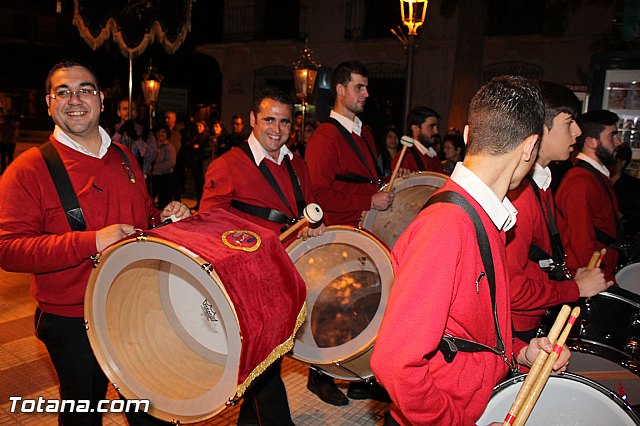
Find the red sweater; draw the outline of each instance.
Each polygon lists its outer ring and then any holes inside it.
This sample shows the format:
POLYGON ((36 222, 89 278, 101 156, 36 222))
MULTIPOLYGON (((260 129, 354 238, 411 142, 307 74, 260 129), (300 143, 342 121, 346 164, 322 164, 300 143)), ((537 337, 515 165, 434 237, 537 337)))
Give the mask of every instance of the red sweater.
POLYGON ((63 316, 80 317, 84 315, 84 294, 92 267, 90 256, 96 253, 96 231, 112 224, 129 224, 142 229, 147 229, 152 216, 159 217, 159 211, 153 207, 146 190, 145 182, 136 160, 126 148, 122 147, 128 155, 137 180, 135 184, 131 183, 123 169, 121 156, 111 147, 102 159, 91 157, 74 150, 52 139, 52 141, 60 154, 86 219, 87 232, 71 232, 68 222, 52 180, 40 151, 36 148, 32 148, 21 155, 8 167, 0 182, 0 267, 8 271, 31 272, 31 292, 42 311, 63 316))
MULTIPOLYGON (((605 247, 601 242, 596 241, 595 227, 616 238, 616 215, 618 215, 618 208, 615 193, 608 177, 602 174, 607 184, 607 188, 589 171, 582 168, 573 166, 564 176, 556 194, 555 199, 558 213, 557 218, 558 227, 567 256, 567 265, 574 274, 577 268, 587 266, 594 252, 605 247)), ((614 273, 618 260, 618 253, 614 248, 606 247, 606 255, 601 264, 607 280, 614 280, 614 273)))
MULTIPOLYGON (((414 147, 407 148, 407 150, 403 159, 401 167, 408 169, 412 172, 421 171, 431 171, 441 173, 445 173, 441 163, 437 157, 431 157, 422 154, 414 147), (421 168, 415 158, 414 153, 417 154, 425 167, 421 168)), ((401 151, 401 149, 395 156, 392 163, 392 170, 394 170, 398 162, 401 151)))
POLYGON ((367 164, 366 169, 355 152, 351 148, 340 132, 333 124, 323 123, 315 131, 308 143, 305 155, 306 160, 314 187, 315 196, 325 213, 325 224, 330 225, 346 225, 357 226, 362 212, 371 209, 371 196, 379 190, 378 185, 366 183, 352 183, 335 180, 336 175, 345 174, 353 174, 368 178, 377 179, 375 165, 375 160, 377 153, 373 137, 368 129, 363 126, 361 133, 362 137, 352 134, 367 164), (375 157, 371 158, 369 150, 365 144, 368 144, 375 157))
MULTIPOLYGON (((283 160, 280 166, 267 159, 263 160, 267 165, 293 210, 292 213, 251 160, 242 149, 235 147, 212 162, 206 173, 204 189, 200 207, 202 212, 217 208, 224 209, 279 234, 283 224, 269 221, 241 211, 231 207, 231 201, 236 200, 257 206, 279 210, 290 217, 297 217, 297 209, 295 197, 289 174, 283 160)), ((294 154, 292 165, 301 188, 306 204, 314 202, 313 194, 308 170, 302 158, 294 154)))
POLYGON ((553 198, 550 189, 546 191, 540 190, 541 198, 545 209, 544 214, 541 208, 530 182, 526 178, 517 189, 509 192, 508 197, 517 210, 517 221, 513 229, 507 232, 506 256, 511 292, 511 304, 513 324, 516 331, 528 331, 538 328, 542 317, 549 307, 578 300, 579 296, 579 289, 577 283, 572 280, 558 282, 550 280, 547 273, 542 270, 537 262, 533 262, 528 258, 530 246, 535 245, 547 253, 552 254, 551 244, 545 217, 549 217, 546 211, 547 201, 554 210, 553 198))
MULTIPOLYGON (((509 368, 499 356, 488 352, 458 353, 452 363, 447 363, 437 348, 444 333, 494 346, 496 339, 488 281, 483 278, 476 292, 476 280, 484 269, 472 221, 460 207, 450 204, 438 203, 422 211, 396 242, 392 254, 395 277, 386 312, 374 347, 371 364, 375 376, 384 386, 393 400, 392 415, 402 425, 439 424, 443 425, 474 424, 483 412, 491 396, 493 387, 505 377, 509 368)), ((499 323, 507 354, 521 349, 525 344, 517 340, 516 348, 512 343, 509 297, 504 248, 505 240, 504 232, 499 232, 481 207, 456 183, 449 179, 440 191, 451 190, 462 194, 478 212, 485 227, 492 249, 496 275, 496 303, 499 323)))

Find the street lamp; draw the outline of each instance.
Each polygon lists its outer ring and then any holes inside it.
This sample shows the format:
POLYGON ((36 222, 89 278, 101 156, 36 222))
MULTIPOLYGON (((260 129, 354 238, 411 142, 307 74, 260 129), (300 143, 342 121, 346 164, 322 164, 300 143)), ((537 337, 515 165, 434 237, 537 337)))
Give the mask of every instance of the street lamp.
POLYGON ((413 59, 413 51, 418 28, 424 23, 428 4, 428 0, 400 0, 401 15, 403 23, 408 29, 408 37, 398 35, 393 29, 391 30, 407 48, 407 73, 405 89, 405 101, 403 118, 405 122, 405 134, 409 129, 406 128, 406 120, 411 104, 412 77, 413 59))
POLYGON ((152 67, 151 62, 149 67, 142 80, 142 91, 145 104, 149 106, 149 116, 150 130, 153 129, 153 122, 154 108, 158 101, 160 88, 163 77, 156 73, 156 69, 152 67))
MULTIPOLYGON (((315 81, 320 64, 313 58, 312 50, 308 46, 306 40, 302 54, 294 63, 294 75, 296 94, 301 101, 302 119, 300 138, 304 140, 305 113, 307 102, 307 96, 313 92, 315 81)), ((303 141, 297 141, 297 143, 301 143, 303 141)))

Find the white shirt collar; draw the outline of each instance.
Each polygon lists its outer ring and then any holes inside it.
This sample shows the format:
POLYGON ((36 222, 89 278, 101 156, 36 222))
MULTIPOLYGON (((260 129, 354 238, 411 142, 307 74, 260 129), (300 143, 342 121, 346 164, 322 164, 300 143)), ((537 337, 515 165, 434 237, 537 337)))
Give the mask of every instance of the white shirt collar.
POLYGON ((104 157, 111 143, 111 139, 107 132, 103 128, 99 126, 99 132, 101 139, 101 146, 97 156, 88 150, 82 145, 76 142, 57 125, 56 125, 54 129, 53 135, 56 140, 66 146, 74 150, 89 156, 100 159, 104 157))
POLYGON ((551 183, 552 179, 552 175, 550 170, 548 166, 543 168, 539 163, 535 163, 533 169, 532 177, 537 186, 544 191, 548 189, 551 183))
POLYGON ((293 159, 293 154, 288 148, 285 143, 280 149, 279 154, 277 161, 272 158, 259 142, 255 136, 252 131, 248 139, 249 147, 252 153, 256 164, 258 167, 265 158, 281 166, 281 164, 285 156, 289 156, 289 160, 293 159))
POLYGON ((354 117, 354 121, 338 113, 331 109, 330 116, 338 121, 344 127, 351 133, 355 133, 356 135, 361 136, 362 123, 360 119, 356 116, 354 117))
POLYGON ((516 219, 517 211, 506 196, 501 202, 494 192, 475 174, 459 162, 456 166, 451 176, 452 180, 466 190, 469 194, 484 210, 498 229, 507 231, 515 225, 516 219))
POLYGON ((603 165, 599 162, 593 159, 582 152, 577 155, 576 159, 583 160, 590 164, 591 165, 606 176, 610 178, 610 173, 608 169, 603 165))
POLYGON ((414 140, 414 145, 422 155, 427 155, 431 158, 433 158, 437 156, 437 152, 430 146, 429 147, 425 147, 422 143, 415 139, 414 140))

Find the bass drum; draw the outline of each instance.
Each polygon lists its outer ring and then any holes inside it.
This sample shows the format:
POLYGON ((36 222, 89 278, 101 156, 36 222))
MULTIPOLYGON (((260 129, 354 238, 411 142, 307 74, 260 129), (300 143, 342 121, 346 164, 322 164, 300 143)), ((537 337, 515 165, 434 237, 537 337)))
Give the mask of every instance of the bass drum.
POLYGON ((322 370, 329 375, 344 380, 357 381, 374 377, 369 364, 373 347, 387 303, 393 278, 393 272, 389 252, 385 245, 368 232, 355 228, 343 226, 329 226, 322 236, 311 238, 305 241, 297 240, 286 249, 306 284, 308 313, 307 318, 296 336, 292 358, 322 370))
MULTIPOLYGON (((398 178, 394 185, 395 199, 390 208, 384 211, 372 210, 364 212, 359 226, 369 231, 382 240, 391 249, 400 235, 415 218, 432 194, 444 185, 449 176, 433 172, 417 172, 412 174, 407 178, 398 178)), ((385 191, 389 185, 381 187, 381 191, 385 191)))
MULTIPOLYGON (((532 425, 582 425, 591 425, 595 426, 610 425, 622 426, 627 425, 640 425, 640 420, 631 407, 614 393, 599 384, 581 376, 569 373, 561 373, 550 377, 528 419, 527 424, 532 425)), ((527 375, 521 375, 501 383, 496 387, 485 411, 476 423, 480 425, 485 425, 494 422, 502 422, 509 411, 524 380, 527 375)))
POLYGON ((633 263, 628 265, 627 265, 618 271, 615 276, 616 281, 619 286, 624 289, 628 290, 637 294, 640 294, 640 263, 633 263))
POLYGON ((242 396, 248 387, 268 365, 291 349, 295 332, 305 318, 305 286, 275 234, 221 210, 193 216, 172 224, 133 235, 111 246, 99 256, 97 265, 91 274, 85 298, 85 319, 90 344, 105 374, 121 394, 128 399, 145 399, 150 401, 149 415, 176 423, 188 423, 208 419, 242 396))

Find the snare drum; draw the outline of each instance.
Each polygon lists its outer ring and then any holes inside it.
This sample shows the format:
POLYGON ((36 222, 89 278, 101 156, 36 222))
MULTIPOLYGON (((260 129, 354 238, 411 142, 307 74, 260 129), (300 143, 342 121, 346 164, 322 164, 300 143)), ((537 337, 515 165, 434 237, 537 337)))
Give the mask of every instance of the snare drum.
POLYGON ((356 381, 374 377, 369 364, 373 347, 387 303, 393 278, 393 272, 389 252, 385 245, 367 231, 345 226, 329 226, 322 236, 311 238, 305 241, 297 240, 286 249, 307 286, 307 319, 297 334, 293 351, 293 358, 322 370, 331 376, 345 380, 356 381))
MULTIPOLYGON (((448 176, 433 172, 419 172, 411 174, 408 178, 398 178, 394 185, 395 198, 390 208, 384 211, 372 210, 364 212, 360 226, 369 231, 382 240, 391 249, 400 235, 418 214, 424 205, 434 192, 443 186, 448 176)), ((380 190, 385 192, 387 184, 380 190)))
MULTIPOLYGON (((528 419, 527 424, 532 425, 620 425, 640 425, 640 420, 631 407, 615 394, 602 386, 586 378, 570 373, 561 373, 550 377, 528 419)), ((503 382, 497 386, 484 413, 476 423, 480 425, 486 425, 492 422, 502 422, 509 411, 524 380, 527 375, 521 375, 503 382)))
POLYGON ((633 292, 640 295, 640 263, 633 263, 626 266, 621 269, 616 273, 615 278, 617 283, 620 287, 633 292))
MULTIPOLYGON (((589 298, 582 298, 571 306, 580 306, 581 313, 577 323, 573 327, 566 343, 573 350, 599 356, 612 361, 638 375, 640 370, 640 296, 621 288, 611 287, 607 291, 589 298)), ((557 307, 548 311, 542 319, 542 324, 538 332, 539 337, 547 335, 561 307, 557 307)))
POLYGON ((275 234, 220 209, 184 219, 174 224, 135 234, 111 246, 99 256, 97 267, 92 271, 85 297, 85 316, 88 335, 93 350, 106 375, 125 398, 150 400, 150 414, 166 421, 193 422, 212 417, 242 395, 249 384, 273 362, 293 347, 293 335, 304 319, 306 311, 304 283, 275 234))

